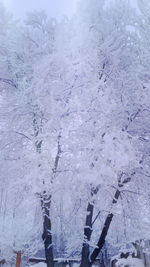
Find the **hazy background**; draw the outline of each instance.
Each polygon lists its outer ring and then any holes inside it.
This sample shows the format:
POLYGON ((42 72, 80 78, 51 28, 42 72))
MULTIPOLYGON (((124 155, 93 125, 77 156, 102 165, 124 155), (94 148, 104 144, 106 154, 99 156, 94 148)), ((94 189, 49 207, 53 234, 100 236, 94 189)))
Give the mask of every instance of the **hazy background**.
POLYGON ((71 17, 76 10, 78 0, 0 0, 0 2, 4 3, 4 4, 11 13, 13 13, 14 17, 21 20, 25 18, 25 16, 26 12, 31 11, 43 9, 47 11, 46 12, 49 16, 54 17, 58 17, 56 18, 61 19, 64 15, 68 15, 66 16, 71 17))
MULTIPOLYGON (((65 15, 68 15, 66 16, 71 17, 75 12, 77 8, 77 4, 79 0, 0 0, 7 8, 7 10, 13 13, 13 14, 16 19, 23 20, 25 19, 25 14, 29 11, 42 10, 40 9, 46 10, 46 13, 51 17, 57 17, 55 18, 60 19, 65 15)), ((137 0, 130 0, 131 3, 133 7, 135 7, 137 10, 137 0)), ((110 1, 111 0, 107 0, 109 4, 110 1)))

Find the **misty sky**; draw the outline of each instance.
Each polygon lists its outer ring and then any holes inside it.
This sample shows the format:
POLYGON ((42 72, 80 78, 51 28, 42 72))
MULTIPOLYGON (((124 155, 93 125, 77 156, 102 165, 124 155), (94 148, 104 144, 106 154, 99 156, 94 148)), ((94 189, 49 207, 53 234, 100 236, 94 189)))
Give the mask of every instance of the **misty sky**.
MULTIPOLYGON (((31 11, 43 9, 47 11, 45 12, 51 17, 57 17, 55 18, 60 19, 65 15, 68 15, 66 16, 70 17, 75 13, 77 6, 77 4, 79 0, 0 0, 0 2, 3 2, 6 8, 13 14, 16 19, 24 20, 26 12, 31 11)), ((137 3, 136 5, 137 0, 130 0, 132 5, 133 6, 137 8, 137 3)), ((107 1, 110 2, 110 0, 107 1)))
POLYGON ((52 17, 56 17, 59 19, 65 15, 71 17, 74 12, 75 12, 77 5, 78 0, 0 0, 0 2, 3 2, 4 4, 11 13, 13 13, 14 17, 21 20, 25 18, 25 16, 26 12, 36 10, 42 9, 46 10, 46 13, 52 17))

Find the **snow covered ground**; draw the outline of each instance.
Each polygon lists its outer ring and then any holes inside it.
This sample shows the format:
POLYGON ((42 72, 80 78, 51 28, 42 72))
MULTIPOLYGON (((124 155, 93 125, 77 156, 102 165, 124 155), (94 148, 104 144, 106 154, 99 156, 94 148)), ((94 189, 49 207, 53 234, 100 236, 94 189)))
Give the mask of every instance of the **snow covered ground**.
MULTIPOLYGON (((48 266, 44 263, 38 263, 30 266, 34 267, 44 267, 48 266)), ((73 263, 75 264, 72 266, 77 267, 80 265, 75 263, 73 263)), ((65 265, 69 267, 69 263, 68 265, 65 265)))
POLYGON ((46 264, 44 263, 39 263, 32 265, 32 267, 46 267, 46 264))
MULTIPOLYGON (((142 260, 135 258, 130 257, 127 259, 119 259, 117 263, 116 262, 116 267, 123 267, 129 265, 127 266, 134 267, 144 267, 144 264, 142 260)), ((46 264, 44 263, 39 263, 32 265, 32 267, 46 267, 46 264)))
POLYGON ((129 265, 127 266, 134 267, 144 267, 144 264, 142 260, 136 258, 128 257, 128 259, 119 259, 117 263, 116 262, 116 267, 123 267, 129 265))

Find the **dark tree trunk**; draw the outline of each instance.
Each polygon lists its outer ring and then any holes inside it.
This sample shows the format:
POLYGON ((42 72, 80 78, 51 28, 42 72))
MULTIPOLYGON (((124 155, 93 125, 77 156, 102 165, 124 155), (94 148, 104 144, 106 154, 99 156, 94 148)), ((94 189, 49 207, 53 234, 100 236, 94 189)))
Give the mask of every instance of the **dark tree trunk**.
MULTIPOLYGON (((93 262, 97 259, 96 258, 100 252, 104 245, 107 234, 113 217, 115 215, 111 213, 109 213, 106 218, 101 234, 97 244, 96 247, 92 253, 90 257, 90 262, 92 266, 93 262)), ((117 201, 120 195, 120 191, 117 189, 114 196, 112 203, 113 204, 117 203, 117 201)))
MULTIPOLYGON (((43 233, 42 237, 44 242, 45 250, 45 254, 47 267, 54 267, 53 247, 52 239, 51 224, 50 214, 51 198, 51 194, 46 195, 46 191, 44 191, 43 194, 40 194, 41 202, 43 213, 43 233)), ((39 133, 42 132, 43 120, 43 112, 40 111, 40 120, 38 119, 37 112, 39 112, 39 110, 37 110, 37 111, 33 113, 33 121, 34 137, 36 138, 35 145, 37 154, 41 154, 41 152, 43 140, 39 139, 39 133)), ((57 146, 57 153, 55 158, 54 167, 52 170, 51 184, 53 183, 57 169, 59 160, 60 159, 61 149, 60 142, 61 134, 58 135, 57 146)), ((41 167, 41 163, 39 163, 38 165, 39 169, 41 167)), ((43 184, 45 183, 43 179, 43 184)))
POLYGON ((107 233, 109 229, 109 227, 113 217, 113 214, 111 213, 109 214, 108 214, 107 218, 106 218, 102 232, 98 242, 95 249, 94 250, 91 255, 90 259, 91 263, 93 263, 100 252, 105 242, 105 239, 107 235, 107 233))
POLYGON ((88 240, 89 242, 91 237, 92 231, 92 223, 93 213, 94 205, 90 203, 88 203, 86 219, 86 223, 84 229, 84 240, 82 248, 82 255, 80 267, 88 267, 90 266, 89 257, 89 247, 88 240))
POLYGON ((46 197, 46 192, 44 192, 42 201, 43 215, 44 219, 43 220, 43 233, 42 237, 44 242, 45 250, 45 254, 47 267, 54 267, 53 249, 52 239, 51 224, 50 216, 50 212, 51 196, 46 197))
MULTIPOLYGON (((87 208, 86 221, 84 229, 84 241, 82 246, 81 261, 80 267, 90 267, 89 255, 90 253, 90 247, 88 242, 90 241, 92 232, 92 228, 93 222, 92 223, 93 218, 94 202, 94 200, 93 199, 90 203, 89 201, 87 208)), ((99 186, 95 187, 97 188, 92 187, 91 190, 91 197, 92 197, 97 194, 98 190, 99 190, 99 186)))
MULTIPOLYGON (((47 195, 46 192, 47 191, 44 191, 42 196, 41 201, 43 212, 43 233, 42 237, 44 241, 45 250, 45 254, 47 267, 54 267, 53 247, 52 239, 51 224, 50 213, 51 199, 51 195, 47 195)), ((55 159, 53 171, 51 180, 51 184, 53 183, 57 169, 59 160, 60 159, 61 149, 60 142, 61 134, 58 135, 57 148, 57 153, 55 159)), ((41 148, 42 142, 38 142, 38 150, 39 154, 41 152, 41 148)))

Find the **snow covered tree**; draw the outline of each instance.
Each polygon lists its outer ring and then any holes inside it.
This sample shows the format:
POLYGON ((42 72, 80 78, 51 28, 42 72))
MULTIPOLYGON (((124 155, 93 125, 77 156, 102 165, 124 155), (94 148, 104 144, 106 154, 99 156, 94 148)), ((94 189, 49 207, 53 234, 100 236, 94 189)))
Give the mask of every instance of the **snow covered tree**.
POLYGON ((3 232, 1 246, 8 245, 8 234, 11 247, 24 251, 23 255, 28 257, 42 248, 41 235, 44 241, 47 267, 54 266, 54 257, 73 257, 81 255, 81 267, 91 266, 102 249, 107 238, 108 242, 120 244, 125 241, 147 233, 149 211, 146 207, 149 202, 149 123, 149 91, 148 87, 149 81, 148 71, 149 61, 145 59, 149 52, 147 34, 149 30, 147 10, 140 1, 141 14, 137 15, 126 1, 115 1, 107 6, 107 1, 89 0, 82 0, 77 13, 71 20, 65 18, 59 23, 55 20, 49 19, 44 11, 29 13, 24 26, 19 28, 14 22, 9 20, 8 15, 2 6, 0 7, 2 15, 0 22, 3 30, 0 34, 1 53, 0 58, 0 66, 4 66, 0 72, 1 101, 0 105, 1 119, 1 148, 2 152, 0 161, 2 166, 1 213, 1 228, 3 232), (118 231, 114 230, 119 220, 121 222, 118 231), (140 214, 136 205, 141 208, 141 202, 144 207, 140 214), (12 222, 9 228, 6 224, 7 218, 12 222), (43 236, 42 233, 42 211, 43 213, 43 236), (136 229, 132 224, 136 221, 136 229), (7 190, 3 189, 7 184, 7 190), (24 226, 24 232, 20 231, 24 226), (11 38, 12 43, 8 45, 11 38), (142 219, 144 213, 146 218, 142 219))
MULTIPOLYGON (((106 132, 102 132, 100 136, 106 135, 108 127, 112 130, 114 127, 121 132, 125 130, 125 135, 132 147, 133 144, 132 138, 127 130, 128 126, 124 126, 129 123, 126 121, 127 114, 133 113, 133 121, 139 113, 139 106, 133 99, 133 95, 137 94, 137 90, 140 90, 139 84, 140 80, 136 78, 139 68, 135 74, 135 63, 140 67, 138 53, 138 47, 137 45, 138 35, 136 31, 130 32, 130 27, 134 27, 136 17, 135 13, 126 2, 120 4, 115 2, 114 7, 100 14, 100 7, 101 3, 96 2, 94 6, 90 6, 90 1, 85 4, 86 8, 86 19, 84 21, 88 22, 88 27, 84 23, 84 28, 90 29, 88 33, 91 44, 93 40, 90 35, 90 30, 96 28, 94 38, 99 29, 99 39, 94 40, 94 44, 97 44, 97 59, 99 59, 99 65, 102 59, 102 69, 99 73, 100 87, 95 83, 99 90, 99 94, 97 98, 93 99, 93 104, 94 108, 98 106, 99 107, 105 106, 107 109, 107 116, 104 116, 99 124, 99 134, 100 132, 100 124, 105 121, 106 132), (101 19, 101 25, 105 25, 102 36, 101 33, 97 18, 101 19), (89 22, 87 18, 90 13, 94 20, 89 22), (93 8, 98 13, 97 17, 93 12, 93 8), (100 97, 103 97, 103 102, 100 101, 100 97), (134 86, 132 91, 130 86, 134 86), (97 19, 95 24, 92 22, 97 19), (125 90, 125 96, 122 95, 125 90), (99 105, 95 106, 99 101, 99 105), (109 102, 109 106, 105 104, 109 102), (136 83, 137 88, 134 87, 136 83), (109 22, 111 17, 111 23, 109 22), (107 20, 109 24, 106 24, 107 20), (110 121, 107 121, 109 117, 110 121), (87 10, 88 6, 89 10, 87 10)), ((100 252, 101 245, 103 246, 105 238, 107 234, 106 227, 108 229, 112 214, 109 214, 104 224, 104 227, 98 244, 100 252)), ((89 230, 89 234, 85 234, 85 239, 89 239, 91 235, 91 215, 93 212, 93 208, 89 207, 90 203, 88 205, 87 210, 92 209, 87 213, 86 222, 90 219, 89 224, 85 226, 85 232, 89 230)), ((89 251, 89 247, 88 242, 85 241, 82 248, 87 247, 87 252, 83 252, 83 258, 86 254, 87 260, 82 258, 82 264, 87 266, 89 251)), ((137 168, 138 157, 135 157, 133 167, 132 165, 133 170, 137 168)), ((86 41, 86 45, 88 43, 88 51, 90 56, 90 49, 92 45, 86 41)), ((96 253, 96 248, 91 256, 92 258, 92 263, 96 253)), ((89 121, 97 123, 94 115, 93 121, 89 119, 89 121)), ((92 162, 91 167, 95 168, 96 163, 92 162)), ((126 173, 129 167, 128 164, 124 170, 126 173)), ((115 133, 113 141, 118 138, 115 133)), ((104 114, 105 109, 100 113, 100 107, 99 110, 99 114, 103 113, 104 114)), ((111 147, 111 145, 106 143, 106 147, 111 147)), ((92 90, 93 95, 98 92, 92 90)), ((95 68, 97 65, 97 60, 94 66, 95 68)), ((88 145, 90 138, 88 135, 88 145)), ((93 135, 96 136, 96 130, 93 135)), ((94 127, 91 125, 90 130, 94 127)), ((92 83, 96 80, 92 79, 92 83)), ((92 154, 94 154, 94 150, 93 148, 92 154)), ((122 169, 120 163, 120 171, 122 169)), ((103 169, 106 169, 107 164, 103 169)), ((111 175, 114 176, 112 171, 111 175)), ((135 174, 135 171, 131 172, 135 174)), ((92 84, 91 88, 93 88, 92 84)))

